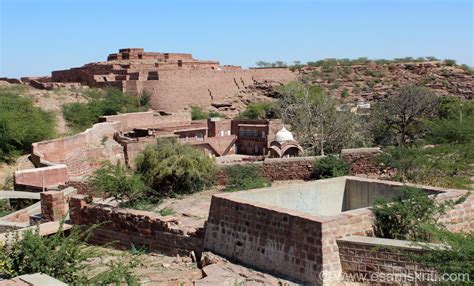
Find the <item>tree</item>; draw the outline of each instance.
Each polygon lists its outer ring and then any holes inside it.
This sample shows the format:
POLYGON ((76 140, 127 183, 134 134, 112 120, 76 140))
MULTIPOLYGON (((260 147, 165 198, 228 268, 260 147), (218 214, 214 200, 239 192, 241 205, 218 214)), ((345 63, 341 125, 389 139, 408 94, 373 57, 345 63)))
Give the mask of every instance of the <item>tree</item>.
POLYGON ((139 175, 135 174, 125 166, 118 163, 115 166, 108 162, 103 162, 101 167, 95 171, 89 179, 89 184, 100 192, 112 197, 130 206, 134 206, 138 202, 146 195, 148 190, 139 175))
POLYGON ((19 96, 13 90, 1 89, 0 92, 0 161, 11 161, 16 155, 30 151, 32 143, 55 137, 55 119, 54 115, 34 106, 33 102, 30 98, 19 96))
POLYGON ((147 185, 154 190, 161 196, 173 196, 177 194, 187 194, 203 190, 207 186, 212 185, 212 179, 216 169, 215 162, 201 150, 189 145, 179 144, 175 139, 158 139, 156 145, 149 145, 140 153, 136 160, 137 171, 147 185))
POLYGON ((397 94, 391 96, 375 105, 372 114, 370 130, 374 139, 377 144, 391 144, 396 143, 399 145, 405 145, 413 141, 424 133, 426 129, 426 121, 431 118, 436 114, 438 100, 436 94, 427 88, 418 86, 405 86, 400 89, 397 94))
POLYGON ((331 97, 324 95, 321 88, 313 86, 308 86, 298 83, 291 83, 278 89, 280 95, 276 105, 276 112, 284 123, 292 126, 292 130, 295 134, 299 142, 304 148, 306 153, 313 154, 338 153, 342 148, 355 146, 361 141, 356 137, 360 135, 357 131, 358 118, 351 112, 336 109, 336 105, 334 101, 331 97))
POLYGON ((320 159, 315 161, 314 166, 314 174, 317 179, 320 179, 336 177, 348 175, 350 173, 351 165, 339 157, 333 155, 329 155, 320 159))

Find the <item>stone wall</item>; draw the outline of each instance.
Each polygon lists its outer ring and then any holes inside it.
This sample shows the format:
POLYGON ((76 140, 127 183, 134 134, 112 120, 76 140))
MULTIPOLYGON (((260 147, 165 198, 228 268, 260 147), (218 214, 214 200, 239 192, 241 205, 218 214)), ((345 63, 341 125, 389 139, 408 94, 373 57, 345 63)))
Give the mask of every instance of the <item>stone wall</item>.
POLYGON ((381 153, 381 148, 359 148, 357 149, 343 149, 341 152, 341 158, 351 165, 351 173, 355 175, 361 174, 368 175, 379 175, 381 172, 381 168, 377 162, 376 163, 375 157, 381 153))
POLYGON ((186 125, 191 124, 191 116, 190 112, 186 112, 178 113, 170 115, 161 115, 160 113, 152 111, 147 112, 142 112, 121 114, 117 115, 103 116, 99 118, 99 122, 119 122, 118 127, 119 131, 130 131, 136 128, 160 128, 164 127, 186 125))
MULTIPOLYGON (((236 163, 241 165, 251 164, 257 167, 262 176, 272 181, 285 180, 310 180, 314 178, 313 173, 315 159, 316 160, 323 157, 317 156, 315 157, 305 157, 283 158, 267 158, 263 161, 244 163, 236 163)), ((234 164, 222 164, 221 169, 216 176, 216 180, 218 184, 223 185, 227 184, 227 175, 226 168, 231 166, 234 164)))
POLYGON ((205 248, 222 255, 234 259, 242 263, 275 273, 289 276, 307 282, 319 281, 318 274, 322 269, 323 251, 320 243, 322 235, 321 223, 304 216, 276 208, 264 208, 249 204, 244 204, 213 196, 209 215, 205 241, 205 248))
POLYGON ((159 80, 155 81, 127 81, 123 82, 124 90, 135 90, 138 92, 145 90, 152 94, 151 103, 152 108, 171 112, 180 110, 190 106, 199 106, 206 107, 216 103, 226 102, 231 103, 239 93, 249 87, 254 86, 254 81, 267 81, 281 83, 283 84, 296 79, 296 74, 292 73, 286 68, 273 68, 269 69, 229 70, 167 70, 159 71, 159 80))
POLYGON ((174 255, 178 254, 183 255, 188 255, 190 251, 202 251, 203 243, 204 230, 200 229, 189 231, 180 228, 176 219, 171 216, 163 217, 155 213, 137 210, 116 208, 104 205, 93 204, 87 201, 86 197, 82 195, 71 197, 69 204, 71 223, 75 225, 81 225, 85 227, 89 227, 93 225, 98 225, 93 231, 91 236, 89 242, 100 245, 113 243, 114 247, 125 249, 129 249, 133 245, 137 248, 145 247, 148 251, 154 251, 174 255))
POLYGON ((86 176, 90 174, 99 167, 102 161, 108 160, 114 163, 118 161, 124 162, 123 147, 113 139, 114 133, 119 132, 119 122, 107 122, 96 124, 91 128, 79 134, 63 138, 35 143, 31 144, 33 149, 31 159, 37 168, 58 163, 67 165, 69 174, 72 177, 86 176))
POLYGON ((429 285, 429 283, 413 280, 421 275, 425 277, 434 277, 435 270, 413 260, 411 257, 422 254, 423 248, 418 244, 408 241, 385 239, 372 237, 350 236, 337 240, 341 264, 343 273, 349 274, 345 276, 347 282, 356 282, 397 284, 399 283, 390 283, 397 281, 401 284, 429 285))
POLYGON ((19 170, 14 172, 14 187, 16 191, 37 191, 37 192, 55 187, 59 185, 63 185, 69 180, 68 169, 66 165, 62 164, 59 164, 51 166, 34 169, 19 170))

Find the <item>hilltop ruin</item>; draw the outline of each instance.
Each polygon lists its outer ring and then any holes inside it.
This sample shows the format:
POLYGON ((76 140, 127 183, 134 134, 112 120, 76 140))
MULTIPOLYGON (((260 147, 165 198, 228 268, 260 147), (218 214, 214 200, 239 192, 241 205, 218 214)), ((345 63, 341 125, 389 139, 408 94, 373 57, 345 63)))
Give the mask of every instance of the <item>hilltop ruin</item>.
POLYGON ((78 83, 92 87, 114 87, 126 92, 136 95, 147 91, 151 96, 151 105, 153 109, 174 112, 185 109, 192 105, 231 113, 247 102, 246 98, 263 95, 268 88, 277 85, 284 84, 296 79, 297 75, 286 68, 259 68, 243 69, 239 66, 220 65, 219 61, 194 59, 191 54, 179 53, 146 52, 141 48, 120 49, 118 53, 110 54, 105 62, 90 63, 80 67, 57 71, 53 71, 49 81, 53 83, 65 83, 69 84, 78 83))

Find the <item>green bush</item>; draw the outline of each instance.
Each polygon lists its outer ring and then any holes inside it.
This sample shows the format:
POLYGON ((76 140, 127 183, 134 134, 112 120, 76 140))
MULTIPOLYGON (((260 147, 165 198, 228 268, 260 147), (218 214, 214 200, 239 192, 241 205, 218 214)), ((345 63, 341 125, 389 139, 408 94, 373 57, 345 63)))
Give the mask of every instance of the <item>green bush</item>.
POLYGON ((261 102, 259 103, 251 103, 247 106, 246 110, 241 113, 238 117, 240 119, 261 119, 272 118, 274 117, 273 110, 273 103, 261 102))
POLYGON ((14 159, 14 157, 20 154, 29 152, 31 148, 32 143, 55 137, 55 119, 54 115, 34 106, 31 99, 17 95, 16 90, 6 89, 0 89, 0 161, 8 162, 14 159))
POLYGON ((70 231, 64 232, 61 225, 58 232, 49 236, 39 236, 39 228, 33 231, 28 230, 23 233, 21 239, 17 233, 14 237, 10 237, 4 244, 0 244, 0 278, 5 279, 9 279, 21 275, 37 273, 45 273, 59 280, 72 285, 105 285, 112 284, 119 285, 124 282, 130 285, 138 285, 138 279, 134 273, 133 268, 137 267, 140 262, 139 257, 134 255, 127 264, 119 259, 109 262, 105 271, 99 273, 94 277, 88 280, 87 275, 90 268, 88 264, 90 260, 101 256, 101 252, 84 244, 94 227, 85 230, 78 227, 73 227, 70 231))
POLYGON ((191 109, 191 114, 192 120, 201 120, 213 117, 226 117, 215 111, 206 112, 200 107, 196 106, 192 106, 191 109))
POLYGON ((144 111, 148 109, 149 96, 146 92, 137 97, 124 93, 116 89, 108 89, 104 95, 94 93, 94 96, 90 97, 88 103, 71 103, 63 105, 63 115, 75 132, 82 131, 90 127, 95 123, 97 123, 100 116, 113 115, 120 113, 144 111))
POLYGON ((315 161, 314 166, 314 174, 317 179, 329 178, 348 175, 350 173, 351 165, 346 162, 339 157, 334 155, 329 155, 327 156, 315 161))
POLYGON ((390 202, 381 197, 376 200, 373 206, 372 210, 374 214, 374 232, 377 237, 428 242, 432 241, 432 236, 431 231, 436 225, 438 219, 455 205, 465 200, 465 197, 455 201, 449 200, 441 202, 437 202, 435 198, 428 196, 428 193, 416 188, 408 187, 403 187, 399 189, 401 195, 393 201, 390 202))
POLYGON ((225 172, 227 173, 227 187, 223 190, 228 192, 253 189, 267 187, 271 185, 271 181, 263 177, 262 176, 258 168, 253 165, 248 164, 244 165, 235 165, 225 168, 225 172))
POLYGON ((156 145, 149 145, 137 156, 136 161, 137 171, 148 186, 157 192, 160 197, 173 196, 177 194, 187 194, 197 192, 212 184, 212 179, 216 169, 215 162, 201 150, 189 145, 179 144, 176 140, 168 139, 158 139, 156 145))
POLYGON ((51 236, 42 237, 38 234, 39 230, 33 231, 25 231, 22 238, 14 237, 7 241, 5 245, 0 245, 0 278, 9 279, 21 275, 41 272, 49 275, 66 283, 77 283, 85 280, 81 273, 86 267, 84 263, 89 259, 96 256, 92 250, 84 248, 82 242, 87 238, 89 231, 84 232, 81 228, 73 228, 67 236, 62 230, 51 236))
POLYGON ((120 201, 125 205, 132 207, 141 201, 146 195, 148 190, 138 174, 135 174, 125 166, 118 163, 117 165, 113 165, 109 162, 103 162, 101 167, 95 171, 89 179, 89 184, 97 190, 105 195, 110 196, 120 201))
POLYGON ((418 255, 413 258, 425 265, 433 267, 440 273, 446 273, 467 274, 468 276, 464 281, 460 280, 455 282, 458 285, 471 285, 474 278, 474 232, 466 233, 452 233, 442 228, 434 228, 432 234, 436 242, 446 245, 448 247, 432 247, 424 246, 424 251, 422 255, 418 255))

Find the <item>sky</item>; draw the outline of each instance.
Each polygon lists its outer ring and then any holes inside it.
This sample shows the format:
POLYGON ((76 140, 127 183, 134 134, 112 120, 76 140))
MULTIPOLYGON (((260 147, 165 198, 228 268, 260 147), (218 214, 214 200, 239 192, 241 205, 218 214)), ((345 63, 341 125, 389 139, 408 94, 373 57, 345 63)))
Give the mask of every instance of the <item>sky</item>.
POLYGON ((328 58, 350 58, 367 57, 372 59, 431 56, 444 59, 455 59, 458 63, 474 66, 474 0, 274 0, 175 0, 169 1, 143 0, 0 0, 0 54, 0 76, 13 77, 50 75, 51 71, 80 66, 89 62, 104 61, 109 53, 117 52, 119 48, 142 47, 147 51, 192 53, 194 58, 218 60, 223 64, 253 66, 260 60, 272 62, 280 60, 290 63, 296 60, 304 62, 328 58))

